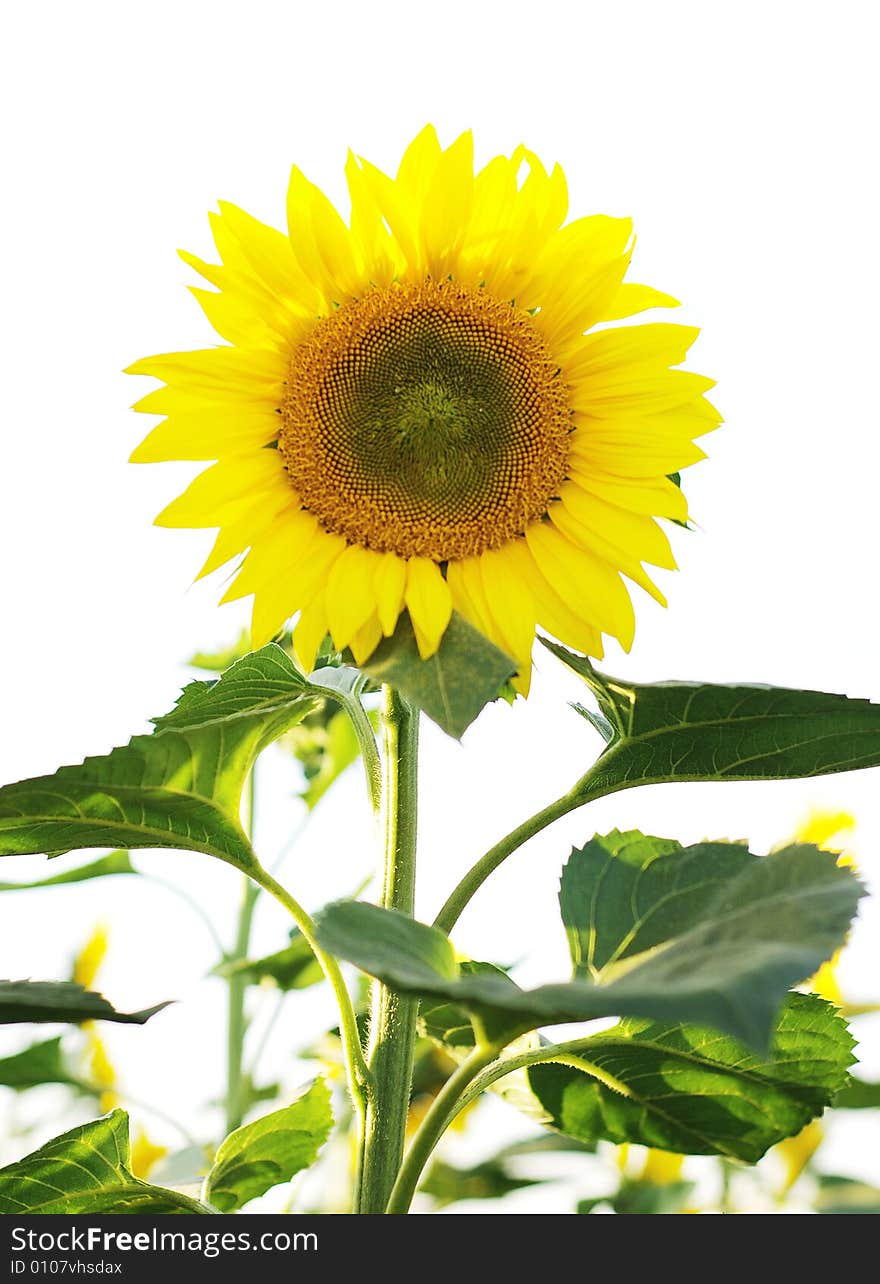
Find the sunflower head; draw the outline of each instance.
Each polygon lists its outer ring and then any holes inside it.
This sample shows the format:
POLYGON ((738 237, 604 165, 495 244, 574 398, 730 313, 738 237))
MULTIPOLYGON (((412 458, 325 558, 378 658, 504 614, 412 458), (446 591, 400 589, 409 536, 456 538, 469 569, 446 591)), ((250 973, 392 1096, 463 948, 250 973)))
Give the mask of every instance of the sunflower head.
POLYGON ((307 670, 326 636, 362 664, 407 611, 423 658, 435 653, 454 609, 517 662, 519 688, 527 689, 536 626, 576 649, 601 658, 603 633, 631 645, 635 617, 624 577, 664 601, 643 566, 675 567, 669 542, 657 519, 687 520, 687 502, 673 475, 704 456, 695 439, 721 422, 704 395, 712 381, 678 368, 697 331, 668 323, 610 325, 676 300, 625 279, 632 250, 631 222, 595 215, 568 222, 565 177, 522 148, 475 171, 469 133, 444 150, 430 126, 411 143, 394 178, 351 156, 346 169, 351 201, 348 223, 296 167, 291 175, 286 235, 225 203, 211 220, 220 264, 182 255, 215 289, 194 291, 224 345, 140 360, 129 370, 165 381, 135 407, 164 417, 132 456, 140 462, 180 459, 214 461, 157 519, 160 524, 219 529, 203 575, 237 559, 236 573, 225 599, 253 596, 252 639, 259 646, 296 616, 295 647, 307 670))

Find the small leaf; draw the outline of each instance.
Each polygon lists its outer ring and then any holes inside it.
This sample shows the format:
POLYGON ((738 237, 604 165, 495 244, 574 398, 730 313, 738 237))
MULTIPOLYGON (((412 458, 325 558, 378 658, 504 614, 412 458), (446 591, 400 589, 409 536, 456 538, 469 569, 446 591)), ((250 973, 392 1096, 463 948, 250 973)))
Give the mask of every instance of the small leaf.
POLYGON ((449 735, 458 739, 486 705, 498 697, 504 684, 516 671, 515 663, 459 615, 454 612, 437 651, 429 660, 421 660, 409 616, 403 614, 392 637, 383 641, 362 668, 377 681, 397 687, 408 700, 419 708, 449 735))
POLYGON ((139 872, 132 865, 128 851, 118 850, 87 864, 79 866, 63 873, 27 883, 16 883, 0 882, 0 891, 30 890, 70 884, 112 875, 129 874, 135 875, 139 872))
POLYGON ((24 980, 20 981, 0 980, 0 1024, 18 1023, 65 1022, 77 1023, 87 1020, 105 1020, 118 1023, 143 1024, 168 1005, 166 1001, 146 1010, 128 1014, 118 1012, 102 995, 87 990, 73 982, 24 980))
POLYGON ((695 1183, 686 1181, 657 1182, 624 1180, 616 1192, 607 1196, 593 1197, 579 1201, 575 1211, 579 1214, 592 1214, 597 1207, 608 1204, 615 1214, 671 1214, 683 1212, 694 1191, 695 1183))
POLYGON ((538 1177, 519 1177, 514 1175, 503 1158, 494 1157, 469 1168, 458 1167, 441 1160, 434 1160, 425 1179, 419 1187, 421 1193, 430 1195, 439 1209, 464 1200, 484 1200, 499 1199, 510 1193, 539 1184, 545 1179, 538 1177))
POLYGON ((0 1170, 0 1215, 129 1213, 144 1214, 208 1214, 212 1210, 182 1194, 151 1185, 134 1177, 130 1169, 130 1145, 127 1113, 115 1109, 110 1115, 76 1128, 54 1139, 23 1159, 0 1170))
POLYGON ((239 976, 251 984, 257 984, 269 978, 283 991, 305 989, 323 980, 323 972, 306 940, 297 929, 291 933, 290 944, 282 950, 262 958, 240 960, 220 965, 215 969, 217 976, 239 976))
POLYGON ((564 1062, 534 1065, 527 1071, 531 1088, 545 1108, 552 1126, 582 1141, 630 1142, 681 1153, 716 1154, 754 1164, 773 1144, 796 1134, 828 1105, 846 1081, 854 1043, 845 1024, 830 1004, 814 995, 791 994, 775 1027, 772 1058, 759 1058, 736 1041, 703 1028, 628 1019, 608 1031, 583 1040, 564 1062))
MULTIPOLYGON (((599 673, 586 658, 543 638, 544 645, 585 681, 598 702, 605 722, 615 735, 583 781, 583 797, 596 797, 646 783, 803 778, 880 765, 880 705, 831 693, 742 684, 720 685, 683 682, 636 684, 599 673)), ((596 717, 575 706, 595 724, 596 717)))
POLYGON ((281 648, 272 644, 234 664, 218 681, 190 683, 173 712, 155 720, 155 733, 134 737, 129 744, 75 766, 63 767, 53 774, 0 788, 0 855, 47 853, 55 855, 77 848, 116 846, 127 848, 174 848, 205 852, 246 870, 254 865, 253 852, 239 820, 243 784, 259 752, 314 707, 320 698, 281 648))
POLYGON ((852 1077, 849 1082, 836 1096, 833 1103, 835 1109, 872 1109, 880 1107, 880 1082, 870 1082, 852 1077))
POLYGON ((815 1212, 820 1215, 835 1214, 880 1214, 880 1189, 850 1177, 828 1174, 818 1174, 819 1193, 814 1202, 815 1212))
POLYGON ((0 1084, 18 1090, 49 1083, 71 1084, 76 1082, 65 1063, 62 1051, 61 1036, 34 1043, 16 1054, 0 1059, 0 1084))
POLYGON ((619 1014, 712 1026, 765 1051, 776 1013, 788 988, 809 976, 841 946, 862 891, 858 880, 829 853, 810 847, 790 847, 768 858, 754 857, 738 844, 701 844, 689 849, 643 836, 612 834, 573 854, 568 879, 568 919, 579 974, 572 982, 523 991, 508 976, 484 969, 463 971, 444 933, 396 912, 357 902, 336 902, 317 917, 322 945, 397 990, 455 1004, 478 1016, 490 1038, 503 1043, 537 1027, 619 1014), (591 959, 581 926, 592 922, 604 966, 591 959), (629 878, 637 888, 646 866, 645 891, 631 906, 626 899, 629 878), (711 887, 705 894, 699 885, 700 861, 711 887), (576 880, 585 899, 575 920, 576 880))
POLYGON ((310 812, 314 809, 328 790, 350 765, 358 760, 360 749, 356 734, 350 719, 343 710, 337 710, 327 721, 320 747, 319 766, 309 779, 307 786, 300 796, 310 812))
POLYGON ((229 1135, 219 1147, 214 1163, 206 1179, 204 1197, 222 1212, 229 1213, 281 1183, 289 1181, 295 1174, 311 1165, 329 1135, 333 1123, 329 1090, 320 1077, 291 1105, 245 1125, 229 1135))

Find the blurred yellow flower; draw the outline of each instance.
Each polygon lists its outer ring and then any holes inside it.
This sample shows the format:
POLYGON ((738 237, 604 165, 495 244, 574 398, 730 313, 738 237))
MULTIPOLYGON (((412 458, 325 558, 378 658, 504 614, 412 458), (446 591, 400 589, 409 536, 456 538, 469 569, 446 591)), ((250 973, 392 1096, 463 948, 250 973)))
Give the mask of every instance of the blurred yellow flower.
POLYGON ((72 970, 72 980, 90 990, 94 985, 108 948, 109 932, 107 925, 99 922, 95 927, 91 936, 75 957, 72 970))
POLYGON ((145 1180, 158 1162, 168 1154, 168 1148, 162 1145, 154 1143, 143 1128, 139 1126, 131 1145, 131 1157, 130 1162, 131 1170, 136 1177, 145 1180))

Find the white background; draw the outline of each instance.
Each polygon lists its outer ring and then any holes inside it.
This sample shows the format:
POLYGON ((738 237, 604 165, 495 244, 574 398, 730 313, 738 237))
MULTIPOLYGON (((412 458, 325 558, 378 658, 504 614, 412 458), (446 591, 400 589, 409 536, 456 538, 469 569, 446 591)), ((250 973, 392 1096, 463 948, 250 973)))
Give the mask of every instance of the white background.
MULTIPOLYGON (((173 704, 191 651, 231 641, 246 616, 241 605, 216 609, 219 583, 190 584, 213 536, 152 528, 152 517, 190 478, 195 466, 129 467, 126 457, 150 424, 127 407, 151 385, 119 373, 139 355, 212 343, 176 247, 212 256, 205 211, 222 197, 281 224, 288 167, 294 160, 339 201, 347 146, 392 170, 406 141, 430 119, 446 141, 472 126, 481 160, 523 141, 568 172, 572 212, 633 215, 639 239, 633 275, 685 300, 675 319, 703 326, 692 366, 715 377, 726 426, 706 442, 711 458, 684 478, 699 532, 675 534, 680 574, 660 573, 669 611, 638 594, 638 637, 630 657, 611 649, 605 666, 627 677, 755 680, 880 697, 877 645, 877 252, 875 8, 871 3, 490 3, 398 4, 62 3, 34 2, 6 18, 3 45, 3 342, 0 539, 3 556, 0 781, 38 774, 120 744, 173 704)), ((178 900, 146 880, 122 879, 0 899, 0 975, 61 976, 97 919, 110 921, 113 940, 101 987, 123 1009, 175 996, 181 1002, 143 1029, 108 1028, 107 1037, 128 1087, 209 1132, 217 1117, 200 1107, 222 1089, 222 988, 203 977, 213 962, 209 937, 178 900)), ((558 872, 570 843, 616 825, 678 836, 748 836, 758 851, 785 837, 813 804, 853 810, 859 820, 859 858, 868 876, 878 871, 878 773, 802 782, 657 788, 622 793, 568 819, 511 860, 460 923, 459 948, 506 962, 525 958, 522 979, 561 977, 566 957, 554 905, 558 872)), ((580 695, 579 683, 543 659, 530 702, 489 709, 460 746, 425 728, 419 907, 428 918, 461 873, 498 835, 569 785, 598 749, 593 733, 565 704, 580 695)), ((353 888, 373 858, 361 780, 353 771, 314 821, 285 877, 310 906, 353 888)), ((144 853, 138 866, 187 887, 229 936, 239 888, 236 873, 200 855, 144 853)), ((879 999, 877 913, 865 910, 842 974, 851 998, 879 999)), ((268 1049, 266 1066, 294 1084, 306 1076, 289 1058, 317 1021, 315 991, 291 1008, 268 1049)), ((827 1162, 877 1177, 878 1123, 856 1118, 841 1131, 827 1162)), ((259 838, 268 857, 297 817, 295 803, 267 803, 259 838)), ((290 796, 298 786, 293 766, 276 751, 267 756, 261 793, 290 796)), ((35 878, 63 867, 36 857, 5 860, 3 878, 35 878)), ((272 904, 258 915, 257 946, 278 947, 286 925, 272 904)), ((868 1073, 880 1073, 880 1017, 859 1023, 868 1073)), ((47 1096, 39 1135, 59 1131, 47 1096)), ((8 1116, 21 1123, 35 1111, 21 1098, 8 1116)), ((508 1207, 547 1208, 518 1196, 508 1207)))

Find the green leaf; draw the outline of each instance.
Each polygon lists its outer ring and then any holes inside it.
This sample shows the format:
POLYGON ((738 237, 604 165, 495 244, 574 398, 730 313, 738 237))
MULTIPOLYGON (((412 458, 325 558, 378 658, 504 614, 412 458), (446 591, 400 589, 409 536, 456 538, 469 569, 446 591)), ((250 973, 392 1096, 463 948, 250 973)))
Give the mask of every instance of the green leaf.
POLYGON ((0 1084, 18 1090, 49 1083, 71 1084, 77 1082, 66 1066, 62 1051, 61 1036, 34 1043, 16 1054, 0 1059, 0 1084))
POLYGON ((431 1196, 437 1207, 442 1208, 463 1200, 486 1200, 499 1199, 510 1193, 539 1184, 545 1179, 538 1177, 519 1177, 514 1175, 503 1158, 495 1157, 468 1168, 457 1167, 442 1160, 434 1160, 425 1179, 419 1187, 421 1193, 431 1196))
POLYGON ((89 863, 47 878, 25 883, 0 882, 0 891, 30 890, 75 883, 105 876, 138 873, 132 864, 128 851, 118 850, 89 863))
POLYGON ((377 681, 392 685, 451 736, 459 738, 487 704, 498 697, 504 684, 516 671, 515 663, 459 615, 455 612, 434 656, 427 660, 421 660, 408 614, 402 616, 392 637, 383 641, 362 668, 377 681))
POLYGON ((176 848, 205 852, 246 870, 254 865, 254 856, 239 819, 243 784, 259 752, 314 707, 318 696, 281 648, 271 644, 236 663, 219 681, 189 683, 173 712, 155 721, 154 734, 135 737, 128 745, 49 775, 0 788, 0 855, 35 853, 59 854, 73 849, 114 845, 126 848, 176 848))
POLYGON ((164 1002, 145 1010, 128 1014, 118 1012, 102 995, 87 990, 75 982, 25 980, 19 981, 0 980, 0 1024, 28 1022, 79 1022, 87 1020, 104 1020, 120 1023, 143 1024, 169 1004, 164 1002))
POLYGON ((308 780, 307 788, 299 795, 311 812, 329 789, 348 767, 358 759, 360 750, 358 740, 350 719, 344 710, 336 710, 326 723, 320 743, 317 768, 308 780))
POLYGON ((336 902, 317 917, 323 946, 394 989, 456 1004, 479 1017, 491 1039, 509 1043, 519 1034, 538 1027, 615 1015, 632 1015, 712 1026, 765 1051, 776 1013, 788 988, 812 974, 843 942, 862 889, 850 871, 837 866, 834 855, 804 846, 790 847, 769 858, 754 857, 738 844, 700 844, 690 849, 637 835, 612 834, 573 854, 566 876, 566 912, 579 973, 573 981, 524 991, 504 974, 462 970, 447 936, 402 914, 357 902, 336 902), (601 955, 589 955, 589 932, 594 933, 601 955), (713 885, 704 891, 700 878, 713 885))
POLYGON ((258 984, 265 980, 272 980, 283 991, 305 989, 323 980, 323 972, 306 940, 296 928, 291 934, 290 944, 280 951, 260 958, 240 960, 218 966, 215 971, 218 976, 239 976, 251 984, 258 984))
POLYGON ((320 1077, 288 1107, 265 1116, 234 1131, 221 1144, 205 1183, 204 1197, 222 1212, 229 1213, 281 1183, 289 1181, 295 1174, 311 1165, 328 1136, 333 1123, 329 1089, 320 1077))
POLYGON ((582 1141, 630 1142, 681 1153, 716 1154, 753 1164, 778 1141, 796 1134, 828 1105, 846 1081, 854 1044, 845 1024, 830 1004, 814 995, 791 994, 775 1027, 772 1058, 760 1058, 736 1041, 704 1028, 627 1019, 611 1030, 585 1039, 567 1055, 565 1064, 537 1064, 527 1070, 531 1088, 546 1110, 551 1126, 582 1141))
POLYGON ((658 1182, 623 1180, 616 1193, 607 1196, 593 1197, 579 1201, 575 1211, 579 1214, 591 1214, 601 1205, 609 1205, 616 1214, 672 1214, 682 1212, 693 1194, 695 1183, 687 1181, 658 1182))
POLYGON ((880 1107, 880 1082, 870 1082, 852 1077, 849 1082, 836 1096, 833 1103, 835 1109, 872 1109, 880 1107))
POLYGON ((681 781, 757 780, 810 777, 880 765, 880 705, 835 694, 756 685, 717 685, 683 682, 636 684, 601 674, 586 658, 543 638, 544 645, 585 681, 602 709, 600 718, 579 706, 575 707, 611 740, 582 783, 584 797, 596 797, 642 784, 681 781))
POLYGON ((196 1201, 176 1192, 153 1186, 134 1177, 130 1169, 130 1149, 127 1113, 115 1109, 110 1115, 76 1128, 56 1138, 21 1160, 0 1170, 0 1215, 131 1213, 136 1214, 207 1214, 212 1211, 196 1201))
POLYGON ((814 1204, 814 1211, 819 1215, 836 1214, 880 1214, 880 1189, 858 1180, 844 1176, 828 1174, 819 1174, 820 1190, 814 1204))
POLYGON ((247 656, 250 651, 249 638, 249 631, 242 629, 236 641, 225 647, 214 651, 200 651, 194 654, 188 661, 190 667, 216 673, 222 673, 237 661, 247 656))

